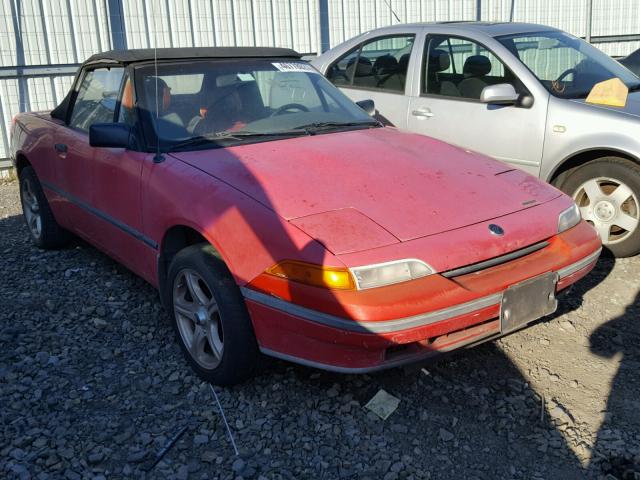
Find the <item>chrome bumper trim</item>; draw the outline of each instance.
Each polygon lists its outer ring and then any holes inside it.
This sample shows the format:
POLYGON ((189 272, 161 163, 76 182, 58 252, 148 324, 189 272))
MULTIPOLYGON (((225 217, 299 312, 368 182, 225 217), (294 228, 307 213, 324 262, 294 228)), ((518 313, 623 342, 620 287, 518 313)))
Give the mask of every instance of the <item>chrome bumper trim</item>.
MULTIPOLYGON (((476 311, 488 307, 501 304, 503 292, 496 293, 467 302, 443 309, 398 319, 383 321, 358 321, 343 318, 304 307, 273 296, 262 293, 245 287, 241 287, 241 292, 246 299, 300 318, 316 323, 330 327, 352 332, 372 334, 385 334, 428 325, 476 311)), ((558 271, 559 279, 566 277, 587 266, 598 258, 602 248, 584 258, 558 271)))
POLYGON ((581 260, 559 270, 558 271, 559 279, 562 279, 586 267, 590 264, 598 259, 602 251, 602 246, 599 249, 581 260))
POLYGON ((361 333, 377 334, 394 332, 427 325, 465 314, 500 303, 503 293, 497 293, 444 309, 394 320, 371 322, 350 320, 303 307, 276 297, 243 287, 241 290, 245 298, 261 304, 310 321, 334 328, 361 333))

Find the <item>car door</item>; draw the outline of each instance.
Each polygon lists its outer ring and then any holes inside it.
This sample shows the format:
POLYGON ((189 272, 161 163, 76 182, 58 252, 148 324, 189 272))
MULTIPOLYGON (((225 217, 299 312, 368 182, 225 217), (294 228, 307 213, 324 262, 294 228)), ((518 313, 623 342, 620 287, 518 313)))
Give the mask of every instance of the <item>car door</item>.
MULTIPOLYGON (((92 169, 93 205, 100 220, 96 228, 97 242, 109 254, 140 275, 144 277, 149 266, 149 258, 155 255, 157 244, 143 234, 141 180, 143 167, 153 163, 151 154, 127 148, 114 148, 90 147, 92 151, 92 169)), ((134 92, 130 75, 125 75, 115 112, 115 122, 126 124, 135 129, 136 116, 134 106, 134 92)))
POLYGON ((58 129, 53 148, 56 159, 56 185, 51 185, 62 200, 61 210, 74 231, 91 242, 97 242, 99 220, 94 211, 93 159, 94 151, 89 145, 88 138, 89 128, 93 122, 112 121, 115 110, 117 93, 125 70, 121 67, 85 69, 81 74, 75 98, 65 127, 58 129))
POLYGON ((420 80, 415 82, 408 110, 407 123, 409 130, 436 138, 502 160, 537 176, 540 172, 548 98, 540 96, 536 99, 520 80, 503 61, 481 42, 470 38, 445 34, 430 34, 425 38, 421 68, 416 70, 420 72, 420 80), (483 87, 509 82, 523 98, 533 99, 532 106, 524 102, 514 105, 486 105, 479 100, 483 87))
POLYGON ((77 95, 59 148, 60 162, 59 176, 68 210, 67 217, 75 230, 94 244, 138 273, 141 259, 153 245, 142 236, 140 181, 142 166, 147 154, 122 148, 96 148, 89 145, 89 131, 92 124, 99 123, 110 123, 117 121, 131 124, 134 120, 131 113, 133 109, 132 84, 126 76, 124 67, 102 67, 86 71, 79 85, 77 95))
POLYGON ((364 41, 332 63, 326 70, 326 77, 354 101, 370 99, 374 100, 379 119, 388 124, 401 128, 406 128, 406 115, 409 99, 406 95, 407 88, 411 83, 408 75, 410 62, 415 54, 415 41, 418 30, 408 30, 403 32, 381 35, 364 41))

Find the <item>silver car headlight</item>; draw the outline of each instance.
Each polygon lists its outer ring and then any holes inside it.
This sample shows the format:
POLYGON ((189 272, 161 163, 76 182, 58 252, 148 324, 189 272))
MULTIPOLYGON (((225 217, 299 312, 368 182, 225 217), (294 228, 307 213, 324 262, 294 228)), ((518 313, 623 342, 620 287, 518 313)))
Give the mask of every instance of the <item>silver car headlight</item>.
POLYGON ((572 206, 560 213, 558 220, 558 233, 561 233, 573 227, 579 223, 581 219, 580 211, 575 202, 572 206))
POLYGON ((435 270, 424 262, 416 259, 405 259, 396 261, 358 267, 354 267, 350 269, 356 281, 358 289, 365 289, 384 286, 416 279, 435 273, 435 270))

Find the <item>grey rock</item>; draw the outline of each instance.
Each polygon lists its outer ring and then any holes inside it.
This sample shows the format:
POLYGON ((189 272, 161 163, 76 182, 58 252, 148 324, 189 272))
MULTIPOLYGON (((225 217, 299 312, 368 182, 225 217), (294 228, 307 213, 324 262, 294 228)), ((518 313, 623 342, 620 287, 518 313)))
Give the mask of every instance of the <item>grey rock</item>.
POLYGON ((127 457, 127 462, 134 463, 138 463, 144 461, 148 454, 148 452, 144 450, 140 450, 142 451, 137 451, 130 453, 127 457))
POLYGON ((454 439, 454 434, 447 430, 443 428, 439 428, 439 439, 445 442, 448 442, 454 439))
POLYGON ((93 325, 98 328, 102 328, 108 325, 107 321, 101 318, 93 318, 92 321, 93 325))
POLYGON ((95 452, 88 455, 87 460, 89 464, 97 464, 101 462, 105 457, 103 452, 99 451, 101 452, 95 452))
POLYGON ((201 445, 207 443, 208 441, 209 440, 207 435, 206 435, 199 434, 194 436, 194 444, 199 445, 201 445))
POLYGON ((236 458, 238 459, 235 459, 232 465, 232 470, 236 473, 241 473, 244 469, 246 465, 246 461, 241 458, 236 458))

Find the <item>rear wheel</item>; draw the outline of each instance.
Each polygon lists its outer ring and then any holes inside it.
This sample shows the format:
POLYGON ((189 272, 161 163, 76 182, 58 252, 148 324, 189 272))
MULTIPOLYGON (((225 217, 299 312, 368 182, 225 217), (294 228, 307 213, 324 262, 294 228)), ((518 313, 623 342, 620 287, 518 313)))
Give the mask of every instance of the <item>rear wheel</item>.
POLYGON ((23 215, 33 241, 36 246, 43 249, 50 249, 59 248, 67 244, 70 238, 70 233, 59 226, 54 217, 40 183, 32 167, 28 166, 22 169, 19 176, 20 186, 20 197, 23 211, 23 215))
POLYGON ((625 257, 634 255, 640 252, 640 166, 626 159, 615 157, 605 157, 590 162, 574 170, 561 185, 561 189, 573 198, 580 209, 582 218, 594 226, 600 235, 603 244, 617 257, 625 257))
POLYGON ((195 372, 204 380, 217 385, 231 385, 239 383, 252 376, 258 364, 259 352, 251 321, 241 293, 225 264, 216 256, 212 247, 205 243, 188 247, 178 253, 172 262, 169 271, 167 288, 171 290, 170 295, 176 336, 189 363, 195 372))

